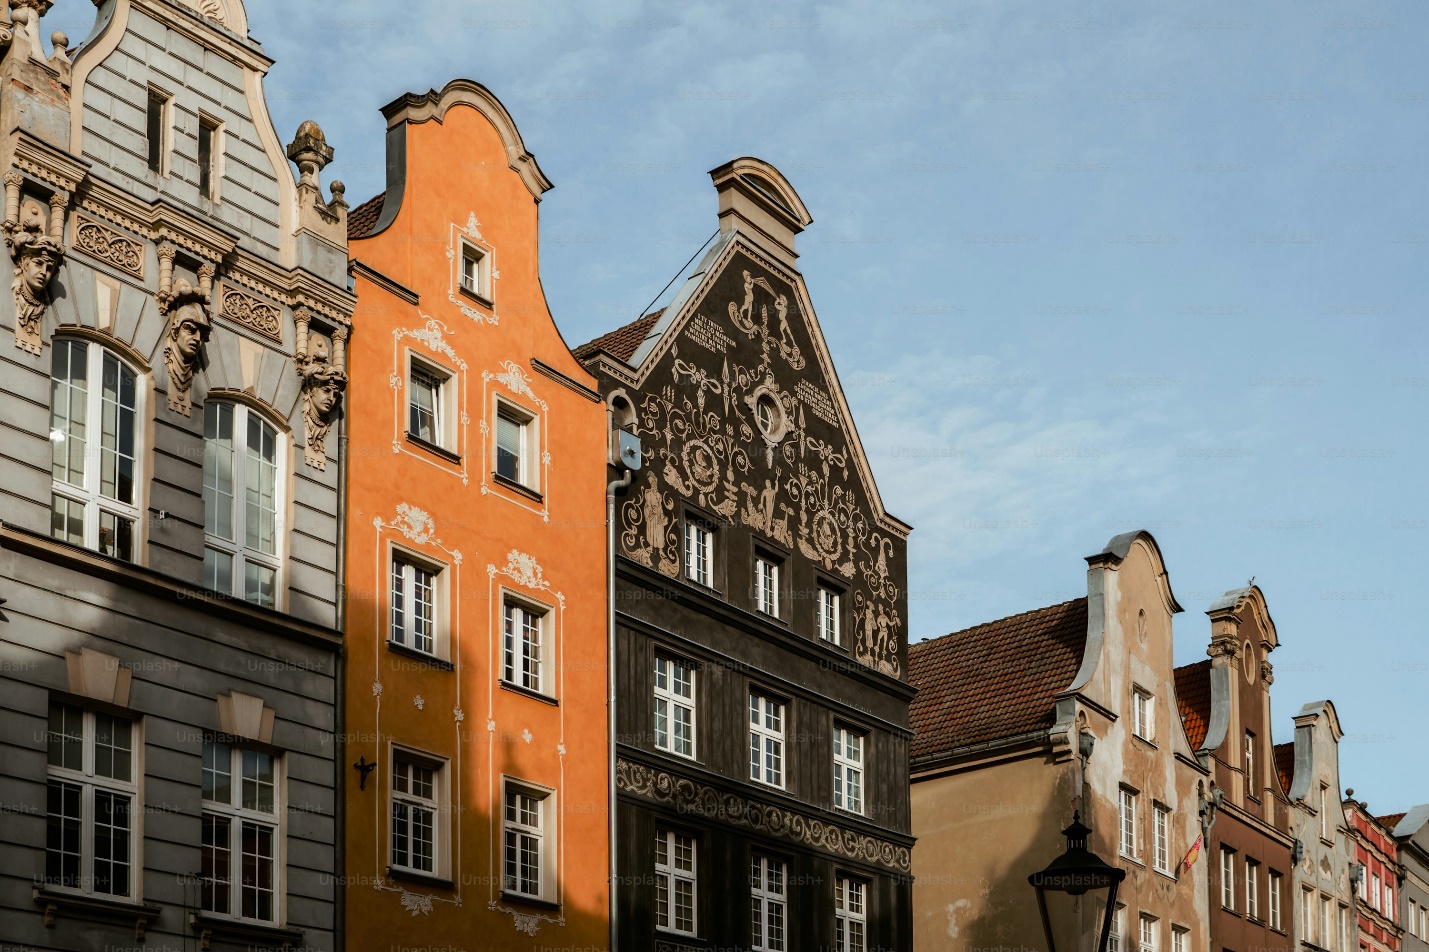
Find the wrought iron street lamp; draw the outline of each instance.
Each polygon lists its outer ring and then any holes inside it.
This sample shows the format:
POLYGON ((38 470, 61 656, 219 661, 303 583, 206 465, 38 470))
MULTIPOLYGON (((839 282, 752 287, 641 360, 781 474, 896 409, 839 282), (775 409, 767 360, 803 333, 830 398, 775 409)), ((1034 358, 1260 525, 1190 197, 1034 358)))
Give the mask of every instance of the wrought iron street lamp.
POLYGON ((1097 946, 1098 952, 1106 952, 1115 912, 1118 889, 1126 874, 1125 870, 1111 866, 1087 848, 1088 839, 1091 829, 1080 822, 1079 813, 1075 813, 1071 825, 1062 831, 1067 840, 1067 850, 1044 869, 1029 876, 1029 882, 1036 890, 1040 915, 1048 945, 1048 952, 1056 952, 1052 929, 1046 902, 1047 891, 1066 893, 1073 896, 1080 896, 1092 891, 1108 889, 1105 915, 1097 946))

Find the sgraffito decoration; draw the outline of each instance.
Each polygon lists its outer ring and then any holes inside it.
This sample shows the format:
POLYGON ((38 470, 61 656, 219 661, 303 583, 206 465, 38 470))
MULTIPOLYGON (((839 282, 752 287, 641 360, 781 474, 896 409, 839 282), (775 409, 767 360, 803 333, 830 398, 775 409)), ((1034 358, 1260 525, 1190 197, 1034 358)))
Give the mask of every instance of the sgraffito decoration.
POLYGON ((851 651, 858 661, 892 677, 901 677, 903 629, 899 576, 889 562, 903 557, 901 539, 881 528, 874 518, 841 418, 829 396, 831 383, 808 357, 813 350, 811 323, 802 316, 794 286, 749 255, 735 255, 649 374, 644 395, 638 398, 638 432, 651 458, 646 474, 636 482, 621 511, 621 546, 628 557, 670 576, 679 575, 682 556, 678 525, 684 501, 729 523, 743 525, 807 559, 847 585, 852 625, 851 651))

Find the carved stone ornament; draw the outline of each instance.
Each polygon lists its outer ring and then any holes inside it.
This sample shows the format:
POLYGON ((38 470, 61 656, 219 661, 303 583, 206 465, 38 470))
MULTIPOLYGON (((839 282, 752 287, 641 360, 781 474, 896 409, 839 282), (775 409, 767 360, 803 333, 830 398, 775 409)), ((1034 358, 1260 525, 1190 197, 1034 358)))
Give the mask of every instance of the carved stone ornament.
POLYGON ((201 363, 203 346, 209 338, 211 326, 207 308, 207 295, 196 289, 184 278, 180 278, 174 283, 168 306, 170 318, 164 357, 169 376, 168 408, 189 417, 192 409, 191 397, 192 381, 201 363))
POLYGON ((43 206, 35 199, 26 199, 21 207, 20 195, 21 178, 16 172, 5 175, 6 199, 6 217, 3 225, 5 240, 14 264, 13 292, 16 309, 16 346, 33 354, 41 354, 43 320, 50 303, 49 285, 66 255, 61 241, 67 193, 57 193, 51 198, 48 224, 43 206))
POLYGON ((302 381, 302 397, 305 432, 305 463, 319 470, 326 469, 326 438, 336 417, 347 382, 345 370, 345 347, 346 329, 341 328, 333 333, 334 348, 330 357, 326 341, 321 336, 309 337, 309 315, 306 308, 299 308, 295 316, 298 331, 295 364, 302 381))
POLYGON ((144 277, 144 244, 92 219, 76 215, 72 246, 93 258, 111 265, 141 279, 144 277))
POLYGON ((280 308, 225 284, 221 288, 220 316, 250 328, 278 342, 282 341, 282 312, 280 308))

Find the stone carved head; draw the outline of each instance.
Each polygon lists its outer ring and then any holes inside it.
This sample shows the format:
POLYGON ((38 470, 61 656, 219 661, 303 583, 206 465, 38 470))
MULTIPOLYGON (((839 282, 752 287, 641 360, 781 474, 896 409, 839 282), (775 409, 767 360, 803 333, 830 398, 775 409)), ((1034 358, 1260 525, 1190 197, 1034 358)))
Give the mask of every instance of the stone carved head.
POLYGON ((170 409, 190 416, 192 380, 200 364, 203 345, 208 340, 211 330, 211 323, 207 310, 207 297, 183 278, 178 278, 174 283, 169 302, 170 322, 165 352, 165 360, 170 379, 168 404, 170 409))
POLYGON ((316 468, 323 469, 326 465, 325 442, 347 384, 346 372, 333 364, 327 342, 321 336, 313 335, 308 339, 306 353, 299 356, 299 369, 303 382, 304 406, 303 412, 306 434, 305 461, 316 468))
POLYGON ((7 239, 14 263, 14 279, 12 285, 17 314, 16 345, 39 354, 41 323, 50 302, 49 285, 64 257, 64 248, 46 233, 45 214, 38 202, 29 201, 24 204, 19 222, 7 239))

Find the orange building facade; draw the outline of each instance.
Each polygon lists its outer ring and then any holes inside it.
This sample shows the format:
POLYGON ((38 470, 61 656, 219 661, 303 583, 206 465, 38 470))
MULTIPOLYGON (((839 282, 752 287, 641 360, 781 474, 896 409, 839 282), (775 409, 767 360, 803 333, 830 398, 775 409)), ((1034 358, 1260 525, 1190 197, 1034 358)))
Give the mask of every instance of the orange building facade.
POLYGON ((549 186, 505 109, 483 86, 458 79, 439 91, 406 96, 387 106, 388 189, 349 216, 350 255, 358 302, 348 359, 350 442, 345 738, 345 924, 349 947, 527 949, 534 945, 605 949, 608 937, 607 580, 605 554, 606 409, 551 319, 538 273, 538 201, 549 186))

